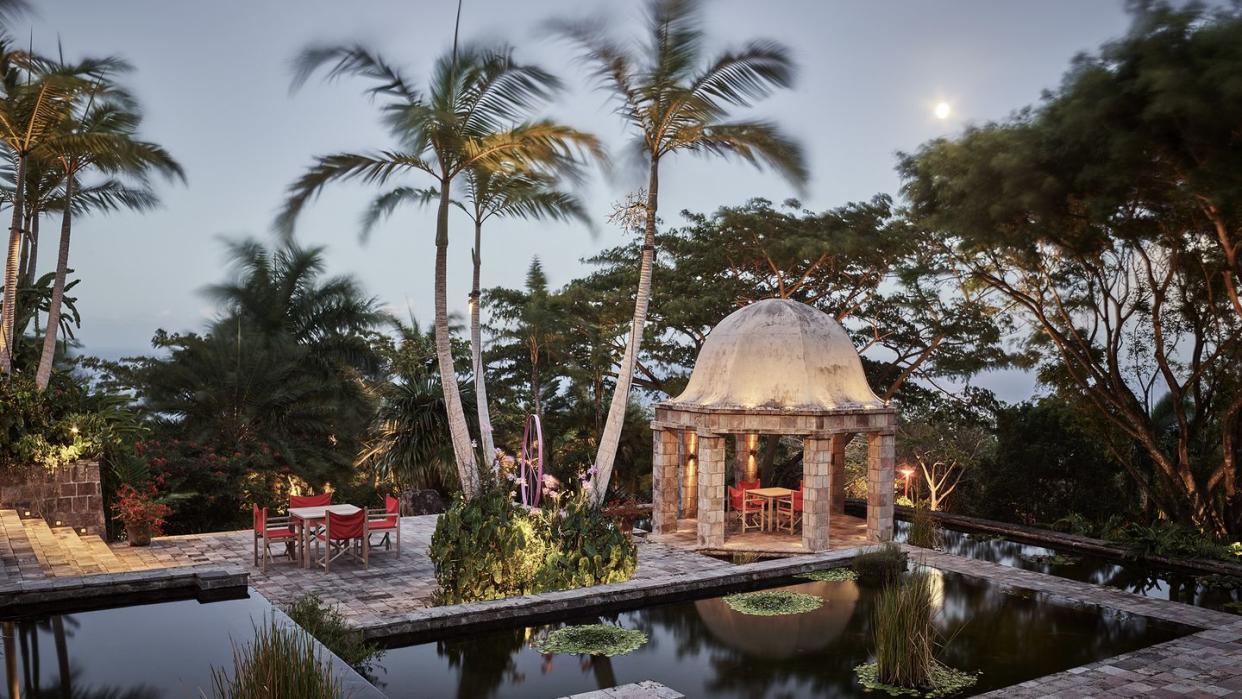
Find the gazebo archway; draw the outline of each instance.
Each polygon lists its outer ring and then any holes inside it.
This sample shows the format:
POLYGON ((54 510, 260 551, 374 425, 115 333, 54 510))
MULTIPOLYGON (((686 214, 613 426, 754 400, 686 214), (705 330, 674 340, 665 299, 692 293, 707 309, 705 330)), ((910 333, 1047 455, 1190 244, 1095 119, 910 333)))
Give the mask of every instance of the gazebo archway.
POLYGON ((656 406, 653 428, 653 535, 678 533, 678 520, 694 520, 699 549, 726 548, 726 439, 735 441, 732 469, 751 480, 757 473, 758 435, 797 436, 803 441, 803 501, 801 550, 820 551, 830 548, 834 517, 845 523, 845 445, 858 434, 865 435, 868 443, 866 539, 883 542, 892 539, 896 409, 876 396, 866 381, 861 361, 846 331, 833 318, 807 305, 787 299, 770 299, 748 305, 722 320, 707 337, 684 393, 656 406))

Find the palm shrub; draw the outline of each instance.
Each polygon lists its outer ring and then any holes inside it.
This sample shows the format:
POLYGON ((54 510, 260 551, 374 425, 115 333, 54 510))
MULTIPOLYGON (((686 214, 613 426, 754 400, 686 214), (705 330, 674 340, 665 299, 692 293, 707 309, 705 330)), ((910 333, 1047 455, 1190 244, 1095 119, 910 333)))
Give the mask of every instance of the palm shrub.
POLYGON ((911 545, 924 548, 935 549, 941 548, 944 543, 944 529, 934 517, 926 504, 922 503, 914 506, 907 542, 911 545))
POLYGON ((274 620, 269 620, 264 626, 256 627, 254 640, 251 644, 240 647, 234 644, 233 671, 231 675, 223 668, 212 668, 213 696, 222 699, 267 699, 271 697, 297 697, 301 699, 339 699, 343 694, 342 688, 328 660, 319 657, 314 639, 308 634, 298 629, 280 625, 274 620))
POLYGON ((607 517, 588 495, 587 491, 583 490, 569 496, 561 504, 554 498, 545 513, 549 520, 549 550, 540 572, 539 586, 544 589, 567 589, 628 580, 634 573, 637 563, 637 547, 611 517, 607 517))

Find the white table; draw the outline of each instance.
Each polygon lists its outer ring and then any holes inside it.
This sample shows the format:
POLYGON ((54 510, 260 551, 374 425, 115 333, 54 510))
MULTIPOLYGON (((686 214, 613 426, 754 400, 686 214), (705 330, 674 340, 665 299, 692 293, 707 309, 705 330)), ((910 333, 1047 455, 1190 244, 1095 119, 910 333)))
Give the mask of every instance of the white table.
POLYGON ((299 535, 302 567, 309 568, 309 558, 307 554, 309 543, 309 534, 312 529, 323 524, 326 519, 328 511, 336 515, 346 516, 358 513, 362 510, 354 505, 343 504, 337 505, 293 508, 289 508, 288 512, 291 518, 299 523, 300 531, 299 535))

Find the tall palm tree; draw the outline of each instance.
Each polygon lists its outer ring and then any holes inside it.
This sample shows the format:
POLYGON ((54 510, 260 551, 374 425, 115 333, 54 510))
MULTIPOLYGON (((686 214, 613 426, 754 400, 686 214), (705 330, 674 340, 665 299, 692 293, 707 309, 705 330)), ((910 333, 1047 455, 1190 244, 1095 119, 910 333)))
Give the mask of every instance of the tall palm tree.
MULTIPOLYGON (((44 147, 44 156, 57 164, 63 175, 63 199, 61 228, 51 301, 42 351, 36 374, 36 388, 41 391, 48 386, 55 356, 57 330, 68 267, 72 223, 80 177, 88 169, 127 176, 136 180, 141 187, 128 202, 135 208, 148 208, 158 201, 145 187, 147 174, 153 171, 185 182, 182 167, 161 146, 134 138, 142 118, 129 95, 111 83, 112 74, 129 69, 127 65, 115 58, 103 62, 105 72, 100 72, 91 87, 78 94, 83 106, 65 115, 56 135, 44 147)), ((71 75, 89 74, 87 65, 67 66, 62 64, 55 69, 71 75)))
POLYGON ((378 83, 369 93, 389 99, 383 109, 386 123, 400 144, 397 149, 364 154, 341 153, 320 157, 292 187, 276 225, 288 235, 303 207, 331 181, 354 179, 382 185, 398 174, 421 173, 431 177, 438 194, 434 272, 436 353, 454 452, 464 495, 471 499, 479 490, 479 474, 454 369, 449 334, 447 300, 447 257, 452 181, 474 169, 533 172, 557 168, 568 171, 578 166, 583 153, 603 154, 595 137, 550 120, 529 120, 532 110, 560 88, 559 80, 538 67, 516 63, 509 48, 456 48, 436 62, 425 97, 400 72, 380 57, 359 46, 317 46, 306 49, 296 60, 295 87, 325 65, 328 79, 352 74, 378 83))
MULTIPOLYGON (((472 168, 466 175, 466 197, 464 202, 455 200, 451 202, 465 213, 474 224, 473 273, 469 301, 470 323, 470 342, 479 429, 484 459, 492 459, 495 451, 487 393, 481 339, 481 249, 483 224, 491 218, 547 219, 560 221, 575 220, 589 224, 585 208, 577 196, 559 188, 559 178, 548 173, 501 171, 484 168, 472 168)), ((363 218, 363 234, 367 235, 381 218, 386 217, 401 203, 425 204, 439 197, 435 190, 399 187, 382 194, 373 201, 363 218)))
POLYGON ((736 157, 758 167, 769 166, 800 188, 808 177, 800 147, 771 121, 729 120, 731 108, 749 106, 755 101, 792 84, 794 69, 786 47, 773 41, 752 41, 737 50, 726 51, 705 61, 699 0, 648 0, 646 18, 646 40, 637 51, 609 37, 601 21, 553 21, 549 29, 576 44, 598 83, 618 101, 617 111, 634 136, 634 149, 645 161, 648 171, 644 217, 644 238, 634 316, 595 462, 592 493, 598 503, 605 497, 623 425, 635 363, 639 352, 651 289, 651 272, 655 251, 660 165, 664 158, 683 151, 704 155, 736 157))

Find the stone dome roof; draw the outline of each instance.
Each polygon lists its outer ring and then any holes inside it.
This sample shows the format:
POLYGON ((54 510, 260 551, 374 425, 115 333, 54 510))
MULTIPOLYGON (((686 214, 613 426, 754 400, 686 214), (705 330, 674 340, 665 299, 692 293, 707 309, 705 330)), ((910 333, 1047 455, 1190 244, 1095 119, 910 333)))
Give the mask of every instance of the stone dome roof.
POLYGON ((805 304, 787 299, 769 299, 751 303, 726 317, 709 333, 699 354, 686 389, 678 396, 662 404, 668 408, 764 412, 772 411, 823 412, 884 408, 884 402, 871 390, 863 371, 861 360, 847 332, 829 315, 805 304))

